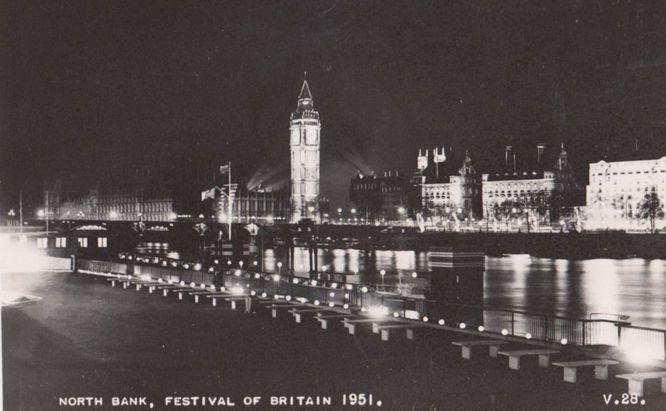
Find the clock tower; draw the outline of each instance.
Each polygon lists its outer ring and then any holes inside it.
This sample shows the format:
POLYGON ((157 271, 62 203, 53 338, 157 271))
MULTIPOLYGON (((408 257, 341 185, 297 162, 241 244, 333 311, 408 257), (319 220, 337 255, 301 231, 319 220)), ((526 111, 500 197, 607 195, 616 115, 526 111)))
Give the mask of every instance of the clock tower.
POLYGON ((296 223, 302 219, 307 218, 317 222, 320 221, 319 211, 320 151, 320 135, 321 125, 318 112, 314 108, 312 95, 306 80, 304 80, 298 98, 297 109, 291 114, 290 123, 291 182, 291 222, 296 223))

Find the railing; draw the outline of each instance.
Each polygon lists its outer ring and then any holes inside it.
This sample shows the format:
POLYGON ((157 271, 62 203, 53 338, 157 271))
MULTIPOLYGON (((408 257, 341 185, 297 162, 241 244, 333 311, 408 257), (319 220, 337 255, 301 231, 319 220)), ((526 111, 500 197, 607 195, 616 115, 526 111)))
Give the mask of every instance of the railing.
POLYGON ((600 345, 615 346, 626 353, 638 353, 645 358, 666 360, 666 330, 635 326, 626 322, 603 319, 581 319, 494 307, 449 303, 402 296, 394 293, 380 292, 371 289, 372 285, 354 284, 337 281, 317 280, 294 276, 234 269, 211 273, 180 269, 156 267, 87 260, 78 260, 78 266, 89 271, 102 271, 119 274, 132 273, 166 281, 224 286, 230 289, 242 289, 244 293, 264 294, 268 296, 280 296, 324 306, 344 307, 354 311, 372 311, 378 308, 388 315, 457 327, 481 330, 485 332, 524 338, 544 342, 581 346, 600 345))

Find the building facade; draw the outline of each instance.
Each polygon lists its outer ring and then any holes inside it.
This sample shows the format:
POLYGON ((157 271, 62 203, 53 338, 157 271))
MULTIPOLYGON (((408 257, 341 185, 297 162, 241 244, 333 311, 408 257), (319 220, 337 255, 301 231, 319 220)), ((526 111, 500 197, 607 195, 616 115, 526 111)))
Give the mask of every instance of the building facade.
POLYGON ((142 190, 126 192, 101 193, 96 188, 83 195, 64 196, 60 194, 55 195, 51 192, 48 204, 48 213, 50 219, 73 220, 118 221, 174 221, 176 217, 172 198, 164 196, 145 196, 142 190))
MULTIPOLYGON (((589 184, 586 188, 587 219, 586 220, 586 229, 641 229, 646 225, 646 221, 638 218, 639 205, 647 193, 656 193, 662 203, 666 197, 666 156, 659 159, 609 162, 601 161, 589 165, 589 184)), ((658 222, 658 226, 663 226, 663 220, 658 222)))
MULTIPOLYGON (((266 224, 289 221, 290 217, 290 198, 288 193, 284 192, 274 192, 262 190, 243 190, 235 193, 232 202, 232 223, 248 223, 252 222, 266 224)), ((215 201, 215 208, 216 220, 221 223, 228 223, 228 197, 223 195, 218 195, 215 201)))
POLYGON ((359 174, 351 180, 350 187, 350 201, 354 207, 358 218, 365 222, 382 221, 396 221, 401 220, 407 217, 408 196, 410 183, 409 179, 402 175, 397 171, 386 171, 383 177, 378 177, 374 175, 366 176, 359 174))
POLYGON ((309 219, 320 222, 319 198, 320 192, 320 137, 321 125, 318 112, 314 108, 313 99, 307 81, 304 81, 298 99, 297 109, 291 114, 290 123, 291 180, 291 222, 296 223, 303 219, 309 219))
POLYGON ((420 152, 417 162, 422 175, 421 194, 421 205, 427 214, 444 215, 453 219, 472 220, 481 218, 481 179, 474 167, 469 152, 465 154, 461 168, 457 170, 457 174, 449 174, 443 164, 446 159, 442 151, 438 152, 435 148, 433 159, 433 166, 429 167, 428 151, 425 157, 420 152), (434 174, 427 171, 434 168, 434 174))
POLYGON ((554 165, 549 167, 545 164, 543 156, 543 145, 538 145, 537 150, 537 158, 535 162, 520 170, 516 165, 515 155, 511 154, 511 146, 506 147, 506 166, 503 171, 482 174, 482 205, 484 218, 497 219, 497 209, 507 205, 515 212, 527 212, 540 214, 541 219, 550 220, 559 216, 559 209, 574 206, 576 202, 577 185, 563 145, 554 165))

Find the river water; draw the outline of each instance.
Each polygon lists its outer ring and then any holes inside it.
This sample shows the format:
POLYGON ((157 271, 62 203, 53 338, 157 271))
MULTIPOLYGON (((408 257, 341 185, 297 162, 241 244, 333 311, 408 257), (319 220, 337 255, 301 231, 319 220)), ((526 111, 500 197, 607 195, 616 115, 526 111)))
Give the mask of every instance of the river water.
MULTIPOLYGON (((666 260, 624 259, 605 259, 575 260, 538 258, 527 255, 507 255, 503 257, 486 257, 484 280, 484 301, 486 305, 574 317, 588 317, 600 313, 629 315, 631 324, 666 329, 666 260)), ((329 273, 346 274, 349 282, 360 282, 381 284, 414 283, 418 286, 427 285, 427 256, 426 252, 378 250, 368 253, 355 249, 320 249, 318 253, 319 270, 329 273), (383 269, 385 273, 383 277, 379 274, 383 269)), ((277 248, 264 250, 263 269, 269 272, 284 272, 288 261, 286 249, 277 248)), ((308 276, 308 249, 296 247, 294 254, 294 270, 297 275, 308 276)))
MULTIPOLYGON (((625 259, 621 260, 606 259, 574 260, 538 258, 527 255, 509 255, 502 257, 486 257, 484 280, 484 303, 488 305, 575 317, 598 317, 598 313, 629 315, 631 324, 666 329, 666 260, 625 259)), ((385 271, 384 282, 390 284, 421 280, 427 270, 427 254, 410 251, 374 251, 374 258, 356 249, 320 250, 318 258, 320 270, 333 273, 361 274, 351 277, 352 281, 381 283, 380 269, 385 271), (412 277, 412 272, 417 272, 417 280, 412 277)), ((264 270, 278 272, 277 261, 286 261, 286 251, 266 250, 264 254, 264 270)), ((307 250, 296 248, 294 258, 294 269, 297 274, 307 275, 308 259, 307 250)))

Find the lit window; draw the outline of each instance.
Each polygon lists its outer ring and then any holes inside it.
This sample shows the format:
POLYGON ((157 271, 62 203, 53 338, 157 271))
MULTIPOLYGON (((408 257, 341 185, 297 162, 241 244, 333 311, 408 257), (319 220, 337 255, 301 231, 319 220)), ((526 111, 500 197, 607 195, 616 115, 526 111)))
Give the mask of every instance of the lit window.
POLYGON ((83 248, 87 248, 88 244, 88 239, 85 237, 78 237, 77 240, 79 247, 83 248))
POLYGON ((38 238, 37 241, 37 247, 42 249, 47 248, 48 240, 47 238, 38 238))
POLYGON ((105 237, 98 237, 97 241, 98 243, 98 248, 106 248, 107 246, 107 238, 105 237))
POLYGON ((56 240, 56 247, 59 248, 65 248, 67 243, 65 237, 57 237, 56 240))

